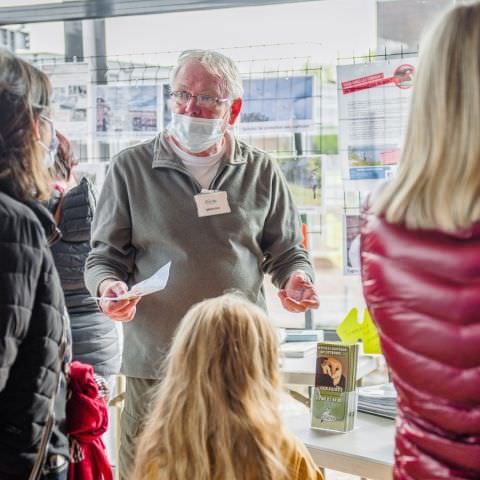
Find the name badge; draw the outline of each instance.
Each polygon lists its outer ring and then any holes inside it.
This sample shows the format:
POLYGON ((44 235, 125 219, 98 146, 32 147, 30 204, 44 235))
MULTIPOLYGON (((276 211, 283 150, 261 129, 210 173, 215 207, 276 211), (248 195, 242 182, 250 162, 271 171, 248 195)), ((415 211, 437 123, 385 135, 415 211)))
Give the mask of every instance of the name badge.
POLYGON ((227 191, 202 191, 201 193, 194 196, 195 204, 196 202, 198 216, 203 217, 224 214, 231 212, 227 197, 227 191))

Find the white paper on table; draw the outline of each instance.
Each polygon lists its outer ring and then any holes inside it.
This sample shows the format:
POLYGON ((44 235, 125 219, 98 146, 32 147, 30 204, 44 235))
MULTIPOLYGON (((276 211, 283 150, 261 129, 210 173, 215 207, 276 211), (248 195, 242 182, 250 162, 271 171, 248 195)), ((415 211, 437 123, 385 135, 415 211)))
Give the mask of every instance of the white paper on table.
POLYGON ((133 298, 140 297, 163 290, 168 282, 171 263, 171 260, 163 266, 150 277, 132 286, 129 291, 119 296, 110 298, 106 297, 91 297, 98 300, 102 299, 105 300, 107 299, 113 301, 128 300, 133 298))

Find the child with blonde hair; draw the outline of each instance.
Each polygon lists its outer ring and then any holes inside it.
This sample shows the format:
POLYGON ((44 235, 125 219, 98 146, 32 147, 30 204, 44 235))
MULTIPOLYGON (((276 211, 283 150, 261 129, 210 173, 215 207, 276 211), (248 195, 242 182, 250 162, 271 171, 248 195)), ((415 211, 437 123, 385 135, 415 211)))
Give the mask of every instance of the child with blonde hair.
POLYGON ((279 411, 279 398, 280 384, 276 333, 263 311, 237 295, 228 294, 201 302, 190 309, 183 319, 176 334, 167 360, 165 377, 160 385, 150 414, 138 442, 133 478, 137 480, 272 480, 324 480, 304 446, 285 430, 279 411))

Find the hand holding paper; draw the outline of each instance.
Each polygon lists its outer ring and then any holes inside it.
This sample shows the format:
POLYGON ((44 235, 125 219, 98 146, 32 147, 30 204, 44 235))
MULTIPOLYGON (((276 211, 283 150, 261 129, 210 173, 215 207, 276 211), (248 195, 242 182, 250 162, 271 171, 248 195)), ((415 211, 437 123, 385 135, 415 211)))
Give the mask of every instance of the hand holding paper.
POLYGON ((168 281, 171 262, 169 262, 161 268, 150 277, 133 286, 130 291, 124 282, 112 280, 103 282, 100 287, 100 297, 94 297, 99 300, 102 311, 113 320, 120 321, 129 321, 134 318, 136 311, 136 304, 140 301, 141 297, 164 289, 168 281))
POLYGON ((127 300, 151 294, 164 289, 168 281, 171 262, 168 262, 150 277, 132 286, 130 290, 121 295, 117 296, 114 300, 127 300))
POLYGON ((304 273, 305 272, 297 271, 291 275, 284 288, 278 292, 278 295, 284 308, 288 311, 295 312, 304 312, 311 308, 315 309, 319 307, 319 301, 314 286, 304 273))
POLYGON ((108 279, 100 283, 99 291, 102 296, 100 297, 96 297, 99 301, 99 305, 102 311, 112 320, 126 322, 131 320, 134 318, 136 311, 136 305, 139 301, 140 297, 129 300, 116 300, 128 291, 128 287, 124 282, 108 279))

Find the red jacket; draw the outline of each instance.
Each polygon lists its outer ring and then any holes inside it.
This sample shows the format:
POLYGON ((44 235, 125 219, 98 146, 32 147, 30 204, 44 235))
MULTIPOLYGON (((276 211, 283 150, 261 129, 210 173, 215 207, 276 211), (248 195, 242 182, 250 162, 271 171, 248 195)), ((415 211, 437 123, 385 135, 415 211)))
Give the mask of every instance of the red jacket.
POLYGON ((397 389, 399 410, 397 422, 394 479, 436 479, 480 479, 480 223, 468 231, 451 234, 434 231, 415 231, 387 223, 384 219, 367 212, 363 216, 361 244, 363 290, 369 310, 379 329, 383 351, 392 372, 393 380, 397 389))
POLYGON ((75 361, 71 363, 69 386, 70 397, 67 403, 67 430, 70 437, 71 449, 71 457, 68 476, 69 480, 113 480, 113 474, 105 452, 105 448, 101 436, 106 432, 108 425, 108 412, 105 400, 100 397, 98 387, 95 381, 92 366, 75 361))

